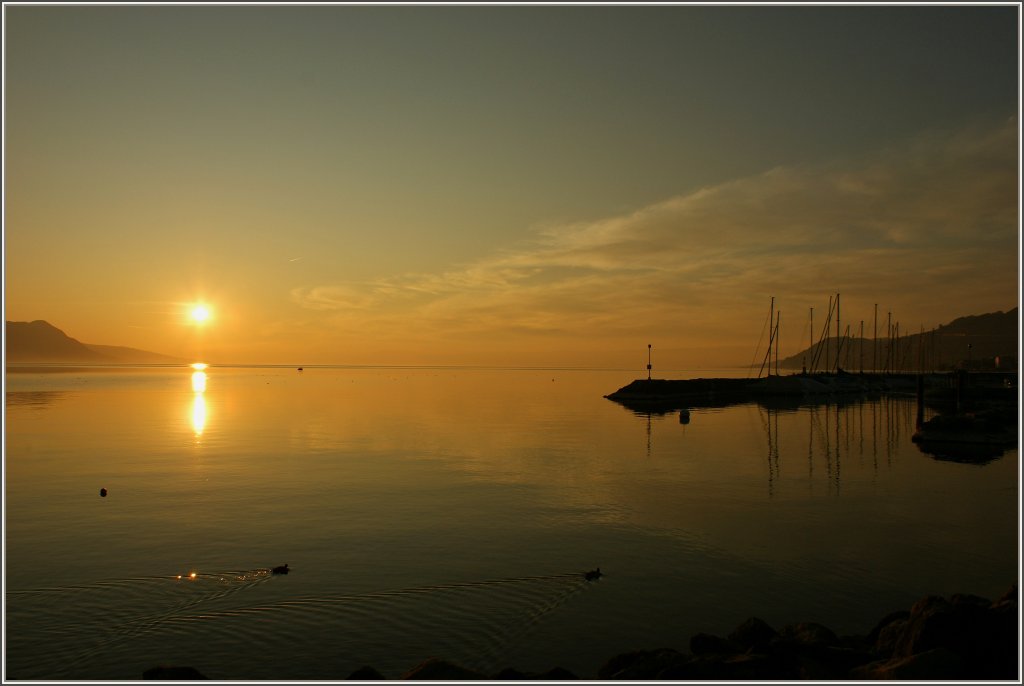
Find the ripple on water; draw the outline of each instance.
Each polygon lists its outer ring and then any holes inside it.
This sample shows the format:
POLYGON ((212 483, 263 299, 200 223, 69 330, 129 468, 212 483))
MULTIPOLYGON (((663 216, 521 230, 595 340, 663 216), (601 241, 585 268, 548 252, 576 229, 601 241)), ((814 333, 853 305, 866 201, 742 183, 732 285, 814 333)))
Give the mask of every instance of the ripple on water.
POLYGON ((287 679, 343 678, 362 664, 372 664, 389 676, 396 676, 429 655, 442 655, 489 674, 499 669, 506 647, 589 585, 580 574, 512 578, 388 590, 359 594, 340 593, 280 600, 262 590, 273 578, 267 569, 186 576, 137 578, 8 593, 8 675, 18 679, 49 678, 86 679, 137 678, 145 668, 158 664, 189 664, 214 678, 237 679, 273 678, 287 664, 287 679), (30 657, 39 655, 38 645, 48 645, 46 662, 30 657))

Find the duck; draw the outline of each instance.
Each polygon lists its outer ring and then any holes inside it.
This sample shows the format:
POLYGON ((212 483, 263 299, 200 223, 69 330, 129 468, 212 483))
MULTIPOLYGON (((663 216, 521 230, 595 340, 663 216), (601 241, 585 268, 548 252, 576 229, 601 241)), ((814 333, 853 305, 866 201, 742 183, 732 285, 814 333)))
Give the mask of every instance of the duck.
POLYGON ((585 572, 584 576, 587 581, 591 581, 599 579, 603 574, 598 566, 596 569, 585 572))
POLYGON ((286 574, 290 571, 287 562, 286 564, 272 568, 271 572, 275 575, 286 574))

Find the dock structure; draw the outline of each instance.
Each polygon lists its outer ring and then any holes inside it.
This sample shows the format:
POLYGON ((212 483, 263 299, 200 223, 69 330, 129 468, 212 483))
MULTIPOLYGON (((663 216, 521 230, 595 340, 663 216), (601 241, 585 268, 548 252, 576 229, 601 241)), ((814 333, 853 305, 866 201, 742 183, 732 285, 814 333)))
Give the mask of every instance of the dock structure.
MULTIPOLYGON (((751 402, 786 405, 822 402, 828 402, 830 398, 848 398, 869 395, 902 395, 913 398, 918 392, 919 384, 928 388, 930 396, 961 395, 956 390, 963 382, 954 374, 893 374, 867 373, 861 374, 840 372, 821 374, 798 374, 757 378, 638 379, 603 397, 633 409, 649 409, 655 411, 671 411, 683 408, 702 407, 720 407, 751 402)), ((974 374, 972 383, 977 395, 991 398, 1004 395, 1016 396, 1016 389, 1006 387, 1006 375, 990 374, 974 374)))

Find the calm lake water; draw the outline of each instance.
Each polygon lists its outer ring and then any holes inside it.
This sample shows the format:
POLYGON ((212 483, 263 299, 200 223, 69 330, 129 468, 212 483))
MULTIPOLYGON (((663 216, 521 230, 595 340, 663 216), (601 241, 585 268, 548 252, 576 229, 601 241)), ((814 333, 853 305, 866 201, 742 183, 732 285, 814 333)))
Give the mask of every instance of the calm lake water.
MULTIPOLYGON (((360 368, 211 368, 198 375, 188 368, 21 371, 6 374, 6 678, 24 679, 135 679, 155 664, 192 665, 213 679, 341 679, 367 663, 392 678, 434 655, 492 674, 508 666, 539 672, 559 665, 591 679, 606 659, 625 650, 686 646, 696 632, 726 634, 751 615, 778 627, 797 621, 820 621, 840 633, 867 633, 881 616, 931 593, 967 592, 996 598, 1018 579, 1019 456, 1015 448, 983 466, 935 459, 911 442, 915 410, 912 397, 770 411, 755 404, 694 410, 687 425, 676 414, 640 415, 601 397, 636 378, 636 372, 360 368), (607 576, 587 583, 580 572, 599 566, 607 576), (288 576, 269 575, 267 568, 289 563, 288 576)), ((724 374, 679 372, 671 378, 724 374)))

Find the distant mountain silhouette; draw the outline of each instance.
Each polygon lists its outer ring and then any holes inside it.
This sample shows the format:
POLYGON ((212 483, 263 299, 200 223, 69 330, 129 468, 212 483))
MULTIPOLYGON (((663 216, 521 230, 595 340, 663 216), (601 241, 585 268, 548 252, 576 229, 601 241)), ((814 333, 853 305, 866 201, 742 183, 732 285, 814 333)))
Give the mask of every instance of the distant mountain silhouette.
MULTIPOLYGON (((905 371, 923 368, 927 370, 945 370, 961 368, 1016 370, 1018 366, 1017 352, 1019 339, 1018 308, 1008 311, 960 317, 931 331, 912 333, 902 330, 898 339, 889 340, 888 333, 880 331, 877 342, 872 338, 846 337, 839 352, 839 366, 848 371, 869 370, 874 365, 879 370, 905 371)), ((780 368, 799 369, 806 367, 815 371, 826 371, 835 369, 838 338, 833 336, 778 362, 780 368)), ((871 323, 865 322, 866 331, 871 323)))
POLYGON ((65 362, 101 364, 106 363, 178 363, 184 361, 170 356, 137 349, 115 346, 86 344, 68 336, 61 330, 42 320, 37 320, 30 322, 6 322, 6 360, 12 362, 65 362))

